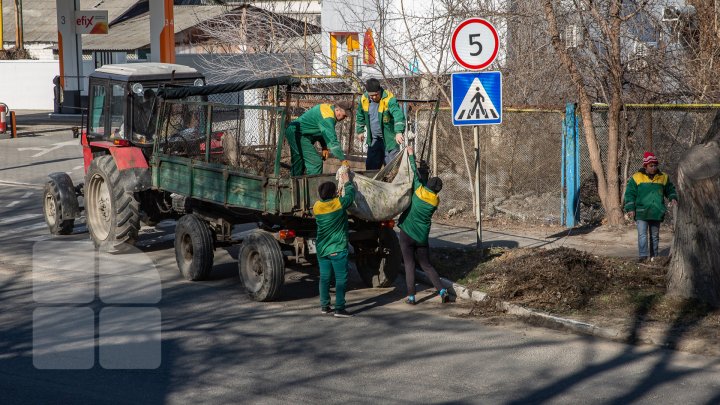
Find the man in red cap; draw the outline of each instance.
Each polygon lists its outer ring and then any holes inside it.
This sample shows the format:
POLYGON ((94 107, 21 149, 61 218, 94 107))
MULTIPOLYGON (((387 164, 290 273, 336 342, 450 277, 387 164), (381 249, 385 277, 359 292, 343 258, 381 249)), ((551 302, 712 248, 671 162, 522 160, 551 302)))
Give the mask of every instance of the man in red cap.
POLYGON ((628 216, 636 220, 638 235, 639 261, 644 262, 658 255, 659 239, 659 228, 667 210, 663 198, 669 199, 672 206, 677 204, 677 196, 675 188, 666 173, 661 172, 658 168, 658 160, 652 152, 645 152, 643 160, 643 167, 628 180, 624 198, 625 202, 624 209, 628 216), (648 230, 650 234, 650 246, 648 250, 648 230))

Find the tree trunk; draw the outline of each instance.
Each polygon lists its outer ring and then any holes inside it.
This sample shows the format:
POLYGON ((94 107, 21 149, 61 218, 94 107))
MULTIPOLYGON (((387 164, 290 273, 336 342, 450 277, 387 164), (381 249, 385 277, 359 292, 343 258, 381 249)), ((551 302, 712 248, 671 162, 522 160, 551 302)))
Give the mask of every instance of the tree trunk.
MULTIPOLYGON (((677 188, 679 200, 673 244, 673 255, 668 274, 668 294, 681 297, 698 299, 716 307, 720 305, 720 235, 718 231, 720 224, 720 154, 719 137, 716 135, 714 139, 690 149, 683 157, 679 164, 678 171, 677 188)), ((720 112, 715 118, 712 130, 720 125, 720 112)))
POLYGON ((623 68, 621 58, 620 36, 621 32, 621 2, 616 0, 610 3, 609 18, 609 28, 606 33, 609 45, 609 77, 608 83, 610 96, 608 114, 608 146, 606 168, 607 191, 608 195, 605 203, 606 216, 609 225, 619 225, 623 223, 623 212, 621 206, 619 169, 618 158, 619 146, 620 118, 622 106, 622 88, 623 68))
POLYGON ((607 196, 604 202, 604 207, 606 211, 606 217, 609 225, 619 225, 623 223, 623 213, 620 204, 620 189, 619 168, 618 161, 620 120, 621 102, 619 94, 613 96, 608 111, 608 147, 606 167, 607 192, 607 196))
MULTIPOLYGON (((561 62, 568 70, 571 79, 578 93, 578 102, 592 170, 597 177, 598 195, 605 211, 608 224, 617 225, 622 223, 623 216, 620 201, 618 162, 619 117, 622 104, 622 88, 621 84, 622 70, 619 55, 619 17, 613 20, 616 31, 611 39, 612 43, 613 58, 611 58, 612 88, 608 117, 608 126, 609 132, 607 162, 605 169, 603 167, 600 149, 595 130, 594 121, 592 115, 592 101, 588 93, 583 75, 567 48, 561 43, 557 18, 552 0, 545 0, 543 4, 552 45, 561 62)), ((619 3, 613 3, 614 16, 619 16, 619 3)), ((606 26, 606 34, 610 33, 606 26)))

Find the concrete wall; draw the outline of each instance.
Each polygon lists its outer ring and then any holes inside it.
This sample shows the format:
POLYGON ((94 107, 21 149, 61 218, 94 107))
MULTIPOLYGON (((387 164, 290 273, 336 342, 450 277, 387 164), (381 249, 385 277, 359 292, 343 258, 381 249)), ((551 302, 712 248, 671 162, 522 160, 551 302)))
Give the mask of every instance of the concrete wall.
POLYGON ((44 60, 16 60, 12 61, 0 61, 0 101, 8 105, 11 110, 30 109, 52 110, 54 105, 53 78, 59 74, 59 62, 44 60))
MULTIPOLYGON (((53 47, 57 43, 43 42, 39 43, 25 42, 24 45, 25 48, 33 59, 42 60, 54 60, 53 47)), ((4 41, 3 45, 3 49, 8 50, 15 47, 15 43, 13 38, 13 42, 4 41)))

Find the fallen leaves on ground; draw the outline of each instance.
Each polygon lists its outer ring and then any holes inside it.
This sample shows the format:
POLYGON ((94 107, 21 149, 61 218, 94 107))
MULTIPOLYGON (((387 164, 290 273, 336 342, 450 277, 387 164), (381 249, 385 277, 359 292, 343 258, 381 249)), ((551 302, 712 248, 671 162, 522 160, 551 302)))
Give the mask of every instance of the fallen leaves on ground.
POLYGON ((665 333, 668 342, 677 342, 686 339, 702 339, 706 343, 691 351, 702 353, 714 353, 712 348, 720 335, 720 311, 708 308, 699 303, 666 296, 665 276, 668 269, 668 258, 661 258, 649 263, 638 263, 634 260, 601 256, 565 247, 552 249, 521 248, 490 252, 486 251, 482 259, 476 250, 462 253, 460 249, 433 249, 433 261, 441 275, 454 280, 462 279, 469 288, 487 293, 490 299, 482 303, 476 303, 472 313, 478 316, 495 316, 499 312, 495 303, 503 301, 548 313, 586 321, 602 326, 618 329, 639 328, 654 328, 665 333))

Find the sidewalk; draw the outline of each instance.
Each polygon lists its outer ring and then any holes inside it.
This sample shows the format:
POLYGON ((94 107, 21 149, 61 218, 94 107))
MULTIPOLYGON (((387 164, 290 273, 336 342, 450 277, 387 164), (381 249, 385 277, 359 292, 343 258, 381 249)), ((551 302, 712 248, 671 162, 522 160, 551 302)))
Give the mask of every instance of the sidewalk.
POLYGON ((50 125, 57 124, 80 125, 81 118, 81 114, 56 114, 51 110, 14 110, 16 114, 16 119, 19 126, 24 125, 28 126, 33 125, 50 125))
MULTIPOLYGON (((59 132, 68 132, 72 137, 72 127, 80 127, 81 123, 81 115, 62 115, 52 114, 52 111, 44 110, 14 110, 16 114, 17 138, 37 137, 55 134, 59 132)), ((6 132, 0 135, 0 139, 13 139, 8 116, 8 127, 6 132)))
MULTIPOLYGON (((604 227, 590 228, 578 228, 567 230, 562 230, 558 227, 546 228, 529 227, 525 229, 517 229, 507 230, 496 228, 482 228, 482 242, 483 248, 500 247, 510 248, 527 247, 541 247, 545 248, 568 247, 599 255, 619 257, 637 257, 637 232, 633 225, 629 224, 620 231, 609 230, 604 227)), ((471 248, 476 246, 476 234, 475 229, 433 223, 430 235, 430 246, 435 247, 446 247, 471 248)), ((660 240, 660 255, 668 255, 672 239, 671 234, 666 229, 662 229, 660 240)))

